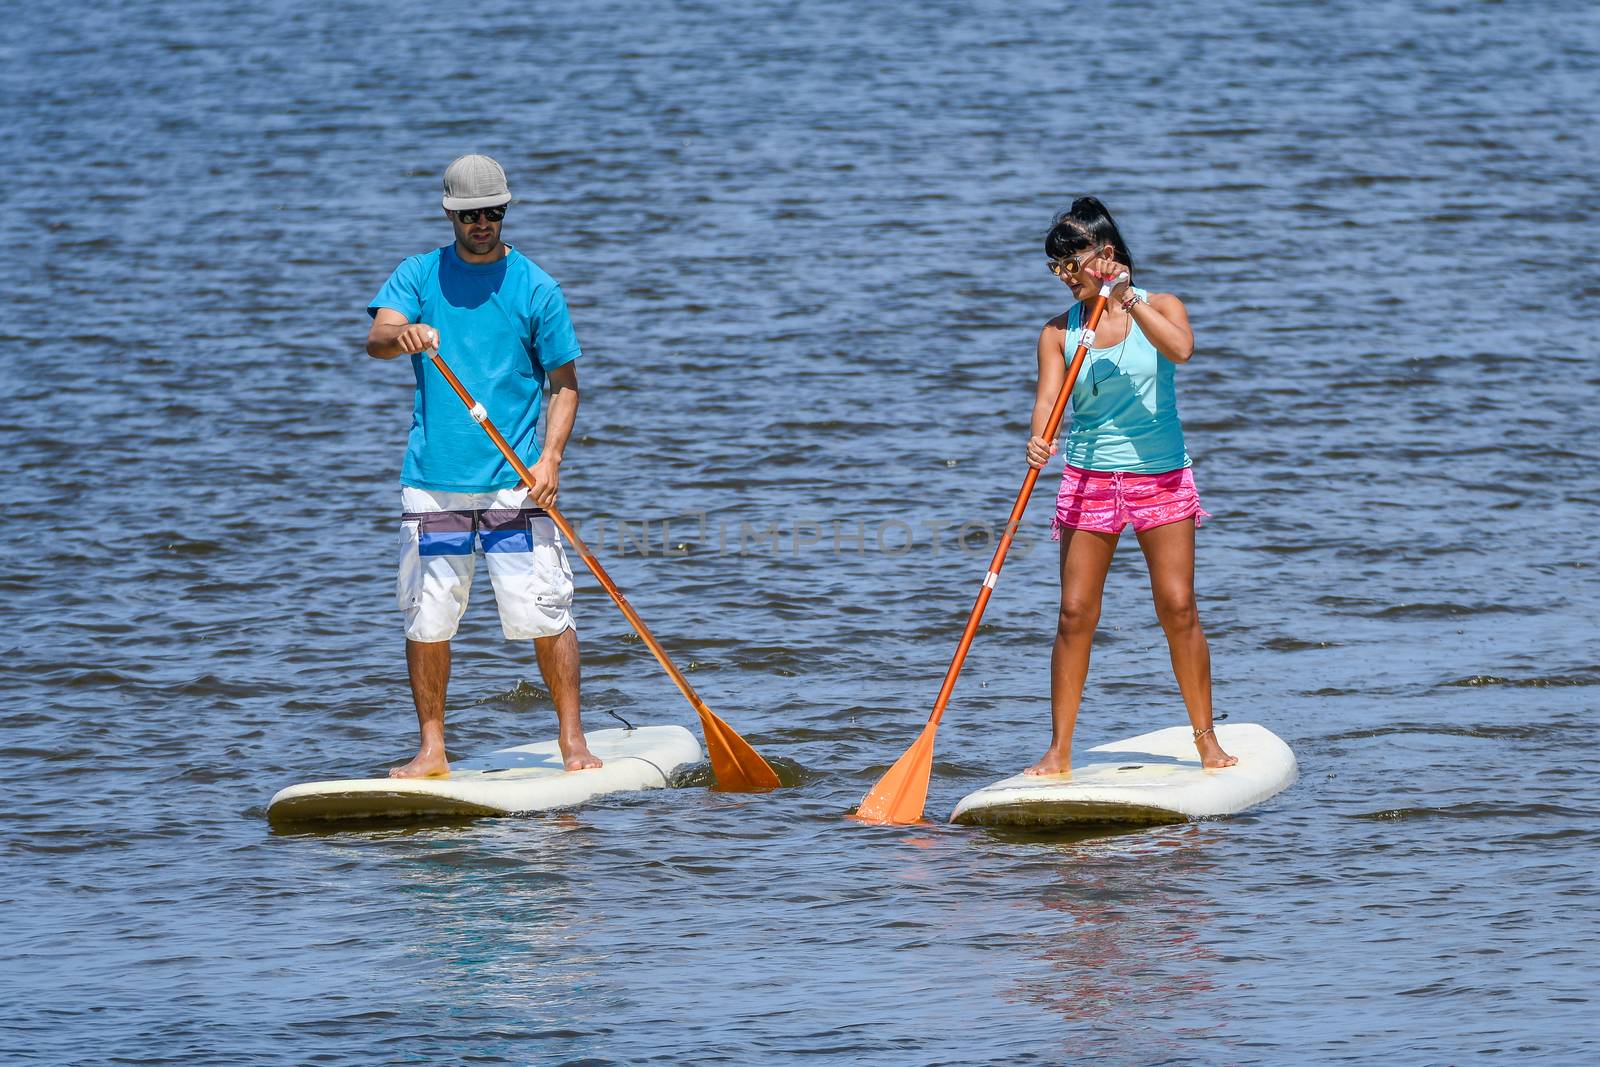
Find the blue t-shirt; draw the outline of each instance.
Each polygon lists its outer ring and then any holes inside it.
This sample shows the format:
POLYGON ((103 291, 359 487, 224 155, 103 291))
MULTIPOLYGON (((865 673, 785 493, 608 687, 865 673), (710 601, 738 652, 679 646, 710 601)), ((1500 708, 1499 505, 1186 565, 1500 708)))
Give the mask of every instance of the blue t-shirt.
MULTIPOLYGON (((438 331, 441 356, 526 464, 533 465, 543 449, 538 430, 546 372, 578 358, 581 353, 558 282, 513 247, 498 261, 480 264, 461 261, 453 244, 404 260, 369 304, 369 316, 386 307, 438 331)), ((487 492, 519 485, 520 478, 425 355, 411 356, 416 383, 413 415, 401 480, 403 485, 438 491, 487 492)))

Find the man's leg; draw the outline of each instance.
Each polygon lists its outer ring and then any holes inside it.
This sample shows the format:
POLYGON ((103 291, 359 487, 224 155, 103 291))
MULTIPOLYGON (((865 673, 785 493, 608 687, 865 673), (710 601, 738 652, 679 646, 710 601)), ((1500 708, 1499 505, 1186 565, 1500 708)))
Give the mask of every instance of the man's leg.
POLYGON ((481 522, 487 562, 506 639, 511 641, 532 638, 539 667, 556 709, 558 724, 558 740, 567 771, 602 766, 585 743, 580 717, 580 674, 579 645, 570 610, 573 592, 572 575, 554 523, 544 512, 524 506, 525 491, 508 491, 499 503, 515 505, 483 511, 481 522))
POLYGON ((461 494, 441 494, 406 486, 402 492, 401 544, 396 593, 406 624, 408 672, 421 735, 418 754, 409 764, 391 769, 390 776, 403 778, 447 775, 449 771, 444 744, 444 714, 451 663, 450 643, 468 603, 475 562, 472 545, 474 518, 471 510, 440 510, 455 502, 473 502, 461 494))
POLYGON ((602 761, 591 753, 585 741, 580 715, 580 657, 575 628, 569 627, 558 635, 533 640, 539 667, 554 704, 558 721, 558 741, 568 771, 602 766, 602 761))
POLYGON ((437 776, 449 774, 444 741, 444 712, 451 661, 450 641, 424 642, 407 639, 406 647, 407 662, 412 693, 419 723, 420 742, 418 755, 407 764, 390 770, 390 777, 403 778, 437 776))

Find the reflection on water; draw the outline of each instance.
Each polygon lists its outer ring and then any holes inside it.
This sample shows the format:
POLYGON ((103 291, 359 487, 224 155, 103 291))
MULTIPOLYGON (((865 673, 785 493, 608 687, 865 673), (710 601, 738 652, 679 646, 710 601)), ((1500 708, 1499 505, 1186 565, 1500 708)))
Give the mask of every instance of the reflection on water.
POLYGON ((1065 1020, 1060 1049, 1074 1058, 1095 1056, 1099 1033, 1139 1033, 1152 1056, 1194 1054, 1192 1041, 1220 1033, 1224 1026, 1223 967, 1212 944, 1215 904, 1207 885, 1215 880, 1209 850, 1221 842, 1202 825, 1108 836, 1075 835, 1073 839, 1033 848, 1052 861, 1053 880, 1041 882, 1030 918, 1029 955, 1047 966, 1043 973, 1015 981, 1010 998, 1048 1009, 1065 1020))

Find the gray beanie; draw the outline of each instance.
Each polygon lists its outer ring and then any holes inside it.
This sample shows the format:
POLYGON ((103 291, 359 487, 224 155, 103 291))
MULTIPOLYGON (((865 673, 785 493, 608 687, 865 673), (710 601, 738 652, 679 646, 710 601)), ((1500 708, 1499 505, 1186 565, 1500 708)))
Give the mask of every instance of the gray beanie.
POLYGON ((473 154, 457 158, 445 171, 443 182, 443 208, 452 211, 501 206, 509 203, 512 199, 502 167, 491 157, 473 154))

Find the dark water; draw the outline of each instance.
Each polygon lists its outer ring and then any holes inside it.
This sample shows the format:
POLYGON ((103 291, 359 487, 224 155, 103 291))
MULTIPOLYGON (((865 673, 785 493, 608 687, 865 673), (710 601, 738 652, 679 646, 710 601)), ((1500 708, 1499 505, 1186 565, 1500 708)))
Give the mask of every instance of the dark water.
MULTIPOLYGON (((1592 3, 874 4, 300 5, 251 3, 10 8, 0 81, 6 103, 4 405, 4 810, 0 1043, 8 1063, 982 1063, 1595 1061, 1596 934, 1598 436, 1596 83, 1600 20, 1592 3), (396 480, 411 393, 407 368, 364 358, 365 303, 400 257, 449 239, 435 202, 440 168, 469 149, 501 158, 518 196, 506 235, 565 282, 583 345, 583 405, 562 501, 712 706, 764 752, 803 767, 802 786, 759 798, 680 787, 555 816, 314 835, 269 833, 264 801, 292 781, 381 771, 415 743, 391 584, 396 480), (1047 650, 1056 592, 1044 504, 1011 559, 943 728, 927 826, 870 830, 841 818, 920 728, 984 570, 983 525, 1001 520, 1021 478, 1037 327, 1064 302, 1039 248, 1050 215, 1089 190, 1120 214, 1146 284, 1188 301, 1200 346, 1179 387, 1206 506, 1198 576, 1222 712, 1270 726, 1297 750, 1300 784, 1231 821, 1078 838, 1012 838, 942 825, 958 797, 1038 756, 1047 736, 1047 650), (649 522, 650 555, 617 546, 617 521, 649 522)), ((1079 746, 1183 721, 1132 538, 1114 566, 1079 746)), ((529 649, 504 646, 482 586, 458 642, 450 731, 458 755, 552 732, 529 649)), ((595 584, 579 578, 588 723, 694 720, 595 584)))

